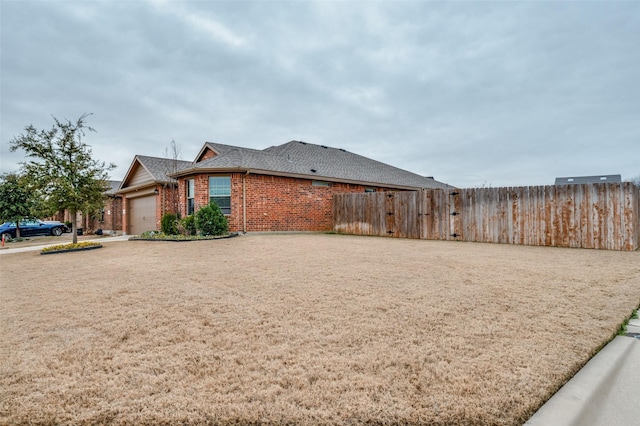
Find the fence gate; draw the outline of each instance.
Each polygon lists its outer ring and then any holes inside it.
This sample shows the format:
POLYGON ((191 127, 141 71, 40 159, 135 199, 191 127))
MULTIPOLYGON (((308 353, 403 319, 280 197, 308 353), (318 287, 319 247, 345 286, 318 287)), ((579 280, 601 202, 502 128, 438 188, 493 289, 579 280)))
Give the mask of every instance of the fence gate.
POLYGON ((420 221, 417 220, 419 213, 419 205, 420 207, 418 192, 412 191, 407 191, 403 192, 384 192, 386 212, 386 234, 390 236, 402 238, 420 238, 420 221))
POLYGON ((352 234, 386 236, 405 238, 421 238, 421 223, 418 219, 421 207, 419 201, 421 193, 414 191, 399 191, 397 192, 382 192, 362 194, 348 193, 334 195, 334 229, 338 232, 352 234))
POLYGON ((462 215, 463 209, 462 195, 459 191, 451 190, 437 190, 429 189, 419 191, 419 205, 421 210, 419 213, 420 231, 420 238, 424 239, 441 240, 459 240, 463 238, 463 219, 462 215))

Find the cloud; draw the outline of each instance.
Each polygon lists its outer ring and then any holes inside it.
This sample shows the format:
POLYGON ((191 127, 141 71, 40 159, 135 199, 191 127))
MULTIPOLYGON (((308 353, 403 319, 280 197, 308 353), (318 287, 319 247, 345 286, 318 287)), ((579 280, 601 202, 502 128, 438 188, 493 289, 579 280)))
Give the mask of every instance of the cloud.
POLYGON ((183 3, 163 1, 150 3, 155 6, 157 11, 182 21, 182 25, 189 27, 193 32, 197 42, 209 42, 221 43, 232 48, 239 48, 245 44, 245 40, 234 32, 224 24, 205 14, 195 12, 191 12, 185 8, 183 3), (198 36, 205 35, 204 39, 198 36))
POLYGON ((338 147, 460 186, 553 183, 555 176, 621 172, 627 179, 640 174, 637 112, 640 108, 640 4, 629 2, 558 3, 464 2, 144 2, 2 2, 2 125, 1 170, 15 169, 20 154, 7 152, 7 142, 28 124, 48 129, 52 116, 73 119, 92 111, 90 124, 99 131, 87 140, 102 159, 119 163, 114 177, 122 177, 135 154, 160 155, 173 138, 181 144, 185 159, 196 154, 205 140, 261 148, 295 139, 338 147))

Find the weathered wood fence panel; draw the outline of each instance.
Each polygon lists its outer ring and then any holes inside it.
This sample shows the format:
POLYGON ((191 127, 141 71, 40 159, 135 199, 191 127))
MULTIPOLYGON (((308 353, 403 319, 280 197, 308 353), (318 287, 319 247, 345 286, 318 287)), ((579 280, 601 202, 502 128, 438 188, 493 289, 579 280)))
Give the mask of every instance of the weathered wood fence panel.
POLYGON ((347 193, 334 195, 334 207, 333 211, 334 223, 342 223, 339 232, 350 234, 367 235, 390 236, 405 238, 420 238, 420 227, 416 222, 419 215, 419 209, 423 204, 418 202, 419 192, 412 191, 404 192, 382 192, 362 194, 347 193))
POLYGON ((365 197, 354 193, 340 194, 334 195, 333 212, 333 217, 334 223, 341 223, 340 233, 363 235, 387 235, 386 194, 380 192, 378 193, 367 193, 365 197))
POLYGON ((640 190, 630 182, 597 184, 496 188, 483 188, 354 194, 339 194, 334 196, 334 230, 341 233, 441 240, 455 240, 530 245, 621 250, 636 250, 640 245, 640 190))

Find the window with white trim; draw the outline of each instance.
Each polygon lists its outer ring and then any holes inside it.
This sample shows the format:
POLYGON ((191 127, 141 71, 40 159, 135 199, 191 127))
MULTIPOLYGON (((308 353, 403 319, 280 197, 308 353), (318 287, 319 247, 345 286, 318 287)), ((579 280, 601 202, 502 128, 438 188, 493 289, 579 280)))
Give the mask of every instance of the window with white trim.
POLYGON ((186 181, 187 205, 187 215, 190 215, 194 213, 195 207, 195 199, 194 195, 195 191, 195 184, 194 179, 190 179, 186 181))
POLYGON ((230 176, 211 176, 209 179, 209 198, 210 202, 215 202, 221 210, 223 214, 227 215, 231 213, 231 193, 230 176))

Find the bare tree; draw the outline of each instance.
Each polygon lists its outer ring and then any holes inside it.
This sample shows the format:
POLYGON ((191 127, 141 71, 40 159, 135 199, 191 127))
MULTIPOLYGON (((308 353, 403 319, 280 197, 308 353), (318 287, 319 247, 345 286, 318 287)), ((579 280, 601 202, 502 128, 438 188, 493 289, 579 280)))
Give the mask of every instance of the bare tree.
MULTIPOLYGON (((182 157, 181 148, 180 144, 176 143, 176 141, 172 139, 168 147, 164 149, 163 157, 171 161, 165 162, 165 168, 164 172, 168 178, 179 170, 179 163, 182 157)), ((167 199, 168 210, 179 215, 179 194, 177 185, 166 182, 163 184, 166 201, 167 199)))

